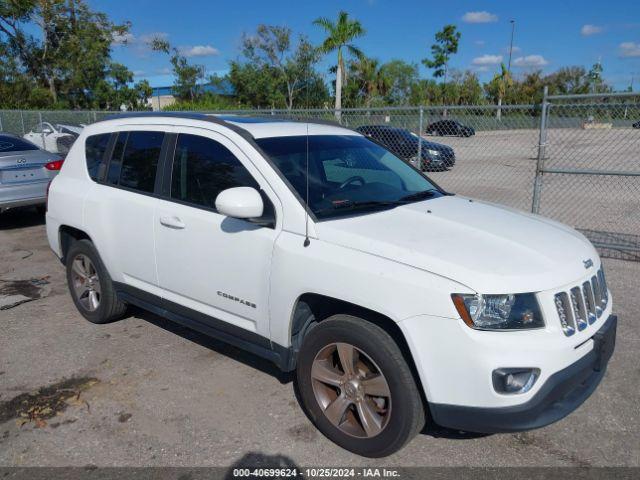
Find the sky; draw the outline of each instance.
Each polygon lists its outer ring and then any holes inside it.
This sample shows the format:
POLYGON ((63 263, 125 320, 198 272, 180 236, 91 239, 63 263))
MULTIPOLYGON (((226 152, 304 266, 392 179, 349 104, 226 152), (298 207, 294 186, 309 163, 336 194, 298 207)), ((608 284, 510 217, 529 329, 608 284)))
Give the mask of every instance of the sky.
MULTIPOLYGON (((458 53, 452 57, 449 67, 477 72, 482 81, 489 80, 508 59, 512 19, 515 23, 512 71, 517 76, 538 68, 548 73, 563 66, 580 65, 588 69, 599 60, 603 63, 605 80, 617 89, 626 89, 633 81, 634 91, 640 91, 640 0, 553 0, 468 1, 462 0, 325 0, 316 2, 272 0, 128 0, 87 0, 94 9, 105 12, 116 22, 130 21, 132 26, 127 45, 114 45, 113 59, 130 67, 138 80, 146 77, 154 87, 171 85, 173 81, 167 56, 149 50, 145 42, 154 35, 163 37, 187 55, 192 63, 204 66, 208 73, 226 74, 229 62, 240 55, 242 33, 252 33, 260 23, 287 26, 297 34, 304 34, 316 45, 324 39, 322 30, 311 23, 321 15, 334 20, 341 8, 363 24, 367 34, 354 42, 369 56, 384 62, 395 58, 419 64, 422 77, 430 77, 430 71, 420 64, 421 59, 429 56, 435 33, 448 23, 454 23, 462 34, 458 53)), ((320 71, 329 78, 328 69, 335 59, 332 55, 322 60, 320 71)))

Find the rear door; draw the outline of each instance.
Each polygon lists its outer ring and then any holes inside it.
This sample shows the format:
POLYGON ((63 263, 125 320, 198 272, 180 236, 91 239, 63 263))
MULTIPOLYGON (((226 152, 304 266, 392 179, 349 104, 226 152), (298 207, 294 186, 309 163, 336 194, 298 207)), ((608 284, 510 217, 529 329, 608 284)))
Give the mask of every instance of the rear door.
POLYGON ((96 175, 97 181, 85 199, 84 223, 88 225, 88 231, 97 232, 93 239, 110 270, 113 280, 150 293, 158 293, 154 243, 154 214, 157 201, 156 192, 160 182, 159 165, 164 152, 166 138, 165 129, 157 126, 145 126, 118 133, 116 137, 110 140, 110 154, 106 173, 100 178, 99 166, 91 156, 92 145, 107 141, 103 138, 93 139, 89 137, 86 142, 89 177, 96 175))

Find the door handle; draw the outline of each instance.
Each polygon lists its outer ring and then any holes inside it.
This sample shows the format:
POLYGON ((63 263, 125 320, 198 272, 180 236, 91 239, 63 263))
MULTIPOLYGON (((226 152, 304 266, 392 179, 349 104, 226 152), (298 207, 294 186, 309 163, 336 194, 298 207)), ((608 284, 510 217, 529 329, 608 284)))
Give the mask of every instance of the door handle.
POLYGON ((180 220, 180 218, 174 216, 170 217, 166 216, 164 217, 160 217, 159 222, 164 226, 174 229, 183 229, 187 226, 180 220))

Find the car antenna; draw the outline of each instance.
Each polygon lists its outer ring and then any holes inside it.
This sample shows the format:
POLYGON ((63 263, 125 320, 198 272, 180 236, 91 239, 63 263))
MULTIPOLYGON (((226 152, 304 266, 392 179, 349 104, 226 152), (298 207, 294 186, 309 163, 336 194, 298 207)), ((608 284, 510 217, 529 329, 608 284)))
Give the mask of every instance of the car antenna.
POLYGON ((310 244, 308 224, 309 220, 309 124, 307 120, 306 127, 306 167, 305 178, 306 182, 305 205, 305 239, 303 245, 304 247, 308 247, 310 244))

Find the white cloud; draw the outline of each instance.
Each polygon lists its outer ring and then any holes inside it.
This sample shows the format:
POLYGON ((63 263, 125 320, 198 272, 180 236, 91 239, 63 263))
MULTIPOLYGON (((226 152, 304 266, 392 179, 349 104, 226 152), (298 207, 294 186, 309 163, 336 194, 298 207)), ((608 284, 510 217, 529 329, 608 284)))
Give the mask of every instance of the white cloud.
POLYGON ((503 55, 494 55, 486 54, 479 57, 473 58, 472 64, 478 66, 484 66, 497 65, 501 63, 503 59, 503 55))
MULTIPOLYGON (((523 50, 519 47, 514 45, 512 48, 512 53, 518 53, 522 51, 523 50)), ((508 45, 501 50, 507 54, 509 53, 510 48, 508 45)))
POLYGON ((468 12, 463 15, 462 21, 466 23, 490 23, 498 21, 498 16, 494 14, 490 13, 486 11, 478 11, 476 12, 468 12))
POLYGON ((180 50, 181 54, 187 57, 197 57, 212 56, 217 55, 220 53, 218 49, 215 48, 210 45, 197 45, 195 46, 191 46, 181 47, 180 50))
POLYGON ((123 33, 114 33, 112 36, 112 45, 117 46, 128 45, 133 43, 136 41, 136 37, 130 32, 123 33))
POLYGON ((474 68, 475 71, 481 73, 490 71, 488 66, 479 66, 474 68))
POLYGON ((619 55, 622 57, 640 57, 640 43, 630 42, 624 42, 619 45, 619 55))
POLYGON ((603 32, 605 27, 590 24, 586 24, 582 26, 580 31, 582 36, 590 36, 598 34, 603 32))
POLYGON ((541 55, 527 55, 529 56, 524 56, 516 58, 513 62, 513 65, 517 67, 542 67, 548 65, 549 62, 541 55))
POLYGON ((141 77, 146 75, 146 72, 143 70, 134 70, 133 73, 134 77, 141 77))

